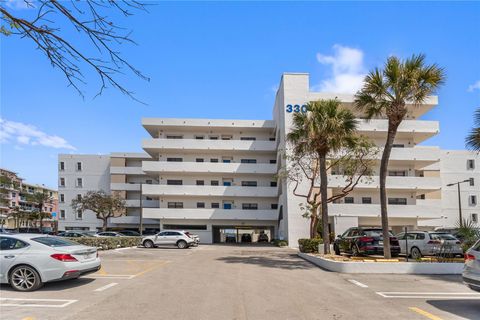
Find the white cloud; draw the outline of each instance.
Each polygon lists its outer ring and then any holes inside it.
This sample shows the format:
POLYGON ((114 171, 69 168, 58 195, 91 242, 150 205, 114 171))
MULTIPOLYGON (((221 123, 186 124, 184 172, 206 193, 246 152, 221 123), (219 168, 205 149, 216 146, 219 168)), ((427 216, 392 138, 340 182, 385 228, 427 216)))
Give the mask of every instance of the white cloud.
POLYGON ((362 50, 335 44, 333 47, 333 55, 324 55, 320 53, 317 54, 317 58, 318 62, 324 65, 331 66, 331 77, 321 81, 320 84, 313 86, 313 90, 317 91, 339 93, 356 93, 361 87, 366 73, 363 60, 364 54, 362 50))
POLYGON ((6 120, 0 118, 0 143, 4 144, 12 142, 12 141, 22 145, 41 146, 59 149, 64 149, 77 150, 63 138, 55 135, 49 135, 46 133, 41 131, 32 125, 6 120))
POLYGON ((480 80, 476 82, 468 87, 468 92, 473 92, 475 90, 480 90, 480 80))

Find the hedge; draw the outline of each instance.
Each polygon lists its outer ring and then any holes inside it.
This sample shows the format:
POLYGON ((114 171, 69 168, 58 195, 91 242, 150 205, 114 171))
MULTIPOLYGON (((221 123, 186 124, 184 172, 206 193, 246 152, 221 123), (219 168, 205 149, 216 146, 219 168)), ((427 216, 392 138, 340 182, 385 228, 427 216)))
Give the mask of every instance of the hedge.
POLYGON ((323 243, 323 240, 319 238, 310 239, 303 238, 305 239, 300 239, 298 240, 299 248, 300 252, 307 253, 314 253, 318 252, 318 246, 323 243))
POLYGON ((74 241, 84 245, 89 246, 95 247, 99 249, 106 250, 119 248, 126 247, 138 246, 141 242, 141 237, 78 237, 80 238, 71 239, 74 241))
POLYGON ((288 242, 286 240, 282 240, 276 239, 272 241, 274 245, 279 246, 277 247, 281 247, 288 246, 288 242))

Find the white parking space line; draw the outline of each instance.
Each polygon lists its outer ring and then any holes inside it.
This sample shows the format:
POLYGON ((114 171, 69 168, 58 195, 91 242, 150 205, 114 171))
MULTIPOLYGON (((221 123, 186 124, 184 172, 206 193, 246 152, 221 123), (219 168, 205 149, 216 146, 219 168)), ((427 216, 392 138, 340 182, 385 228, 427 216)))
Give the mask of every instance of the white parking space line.
POLYGON ((15 298, 0 298, 0 307, 29 307, 52 308, 63 308, 78 301, 78 300, 53 299, 37 299, 15 298))
POLYGON ((97 292, 101 292, 117 285, 119 284, 117 283, 111 283, 101 287, 94 290, 93 291, 97 292))
POLYGON ((89 276, 85 276, 85 278, 93 278, 98 279, 96 278, 103 279, 126 279, 128 280, 134 278, 135 275, 87 275, 89 276))
POLYGON ((352 279, 347 280, 351 283, 356 285, 362 288, 368 288, 368 285, 366 285, 362 283, 352 279))
POLYGON ((458 299, 480 299, 480 293, 469 293, 447 292, 377 292, 375 293, 385 298, 408 299, 453 299, 451 300, 458 299))

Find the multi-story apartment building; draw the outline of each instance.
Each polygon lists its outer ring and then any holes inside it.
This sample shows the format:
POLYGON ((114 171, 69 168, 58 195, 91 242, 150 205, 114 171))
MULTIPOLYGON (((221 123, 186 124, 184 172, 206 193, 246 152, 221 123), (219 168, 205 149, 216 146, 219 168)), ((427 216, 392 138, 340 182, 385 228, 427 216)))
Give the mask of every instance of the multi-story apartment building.
POLYGON ((57 219, 58 203, 58 192, 43 185, 27 183, 14 172, 6 169, 0 169, 0 176, 8 178, 4 181, 2 179, 2 203, 0 207, 3 227, 7 228, 24 227, 38 227, 35 220, 23 219, 19 221, 20 225, 16 226, 15 223, 15 219, 9 214, 18 209, 24 212, 33 212, 38 210, 38 205, 32 197, 36 193, 47 193, 51 200, 45 203, 42 209, 43 212, 47 212, 52 214, 52 218, 44 219, 42 223, 42 228, 55 228, 55 224, 57 219))
MULTIPOLYGON (((292 193, 292 184, 277 173, 288 167, 286 136, 291 129, 293 113, 305 111, 303 106, 312 100, 338 98, 344 107, 351 109, 359 118, 359 132, 372 140, 379 148, 383 147, 387 132, 387 119, 379 118, 366 121, 353 106, 353 96, 310 91, 309 74, 284 74, 276 95, 272 120, 229 120, 145 118, 141 123, 151 137, 141 142, 145 153, 113 153, 109 156, 71 155, 60 155, 59 188, 68 202, 82 190, 93 188, 119 193, 127 200, 127 216, 112 219, 110 226, 120 228, 138 228, 141 215, 144 228, 174 228, 191 230, 200 235, 204 242, 222 242, 233 234, 239 242, 243 233, 250 233, 255 241, 257 235, 264 232, 271 238, 287 238, 292 246, 296 245, 297 239, 308 236, 308 223, 299 207, 303 200, 292 193), (83 158, 82 171, 75 170, 83 158), (76 182, 82 179, 82 189, 76 182)), ((431 96, 423 106, 408 106, 408 115, 399 128, 390 160, 387 182, 389 218, 392 229, 397 232, 405 226, 431 228, 453 223, 453 218, 444 218, 454 214, 456 208, 445 182, 456 177, 458 159, 436 147, 420 146, 422 142, 439 133, 439 122, 420 119, 423 115, 436 106, 437 98, 431 96)), ((337 235, 353 225, 380 225, 379 183, 378 174, 381 151, 373 175, 368 182, 360 183, 354 191, 338 203, 329 204, 330 225, 337 235)), ((67 204, 61 202, 60 215, 66 218, 59 224, 65 228, 97 228, 101 223, 84 215, 80 220, 67 204)), ((336 194, 345 182, 341 172, 333 170, 328 174, 330 194, 336 194)), ((465 152, 461 155, 465 166, 471 154, 465 152)), ((470 197, 470 202, 476 204, 476 197, 470 197)))

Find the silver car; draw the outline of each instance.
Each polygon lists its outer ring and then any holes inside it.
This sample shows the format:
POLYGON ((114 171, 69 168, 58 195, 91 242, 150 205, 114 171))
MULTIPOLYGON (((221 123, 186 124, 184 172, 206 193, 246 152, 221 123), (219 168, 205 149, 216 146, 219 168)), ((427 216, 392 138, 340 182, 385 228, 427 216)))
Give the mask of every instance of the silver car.
POLYGON ((82 245, 64 238, 40 234, 14 234, 10 235, 2 234, 0 237, 0 283, 8 283, 15 289, 21 291, 32 291, 41 287, 44 283, 75 278, 85 274, 98 271, 101 265, 96 248, 82 245))
POLYGON ((425 255, 435 255, 439 254, 451 256, 463 256, 463 251, 460 244, 461 244, 459 240, 450 234, 433 232, 419 231, 408 231, 407 234, 401 233, 397 235, 402 254, 406 254, 406 243, 408 243, 408 254, 414 259, 418 259, 425 255))
POLYGON ((165 230, 153 235, 142 238, 142 245, 147 248, 153 248, 157 246, 176 246, 181 249, 184 249, 196 245, 195 239, 194 239, 184 232, 176 230, 165 230))
POLYGON ((465 264, 462 276, 463 282, 473 290, 480 291, 480 239, 465 253, 465 264))

